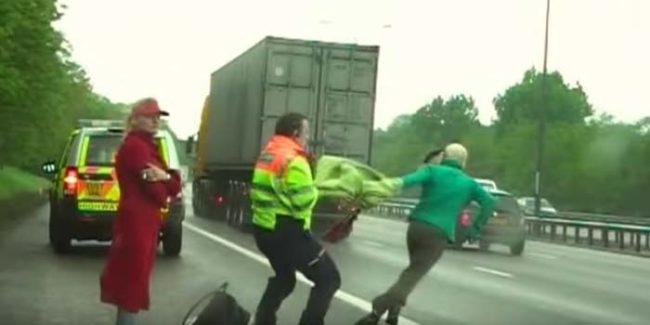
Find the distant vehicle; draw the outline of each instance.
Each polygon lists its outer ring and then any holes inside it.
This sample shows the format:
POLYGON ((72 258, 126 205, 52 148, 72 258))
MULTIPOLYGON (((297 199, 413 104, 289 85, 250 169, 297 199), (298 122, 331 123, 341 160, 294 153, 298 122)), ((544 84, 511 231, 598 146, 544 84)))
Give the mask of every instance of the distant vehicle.
MULTIPOLYGON (((531 216, 535 214, 535 197, 523 197, 518 199, 518 203, 521 207, 525 215, 531 216)), ((544 198, 541 198, 540 203, 540 217, 557 217, 558 213, 556 209, 544 198)))
POLYGON ((482 179, 476 178, 475 180, 485 189, 489 191, 493 190, 497 190, 497 186, 495 182, 495 181, 487 179, 482 179))
MULTIPOLYGON (((500 190, 489 190, 490 194, 496 198, 495 210, 492 216, 488 220, 481 232, 479 240, 479 248, 482 250, 488 250, 491 244, 494 243, 507 245, 510 249, 511 254, 516 255, 521 255, 525 246, 526 235, 525 220, 524 215, 515 197, 510 193, 500 190)), ((460 248, 468 239, 468 231, 469 227, 479 211, 478 205, 474 202, 467 208, 459 216, 455 234, 456 240, 454 244, 455 248, 460 248)))
MULTIPOLYGON (((49 232, 50 243, 57 254, 66 252, 71 248, 71 239, 109 241, 112 237, 112 226, 117 211, 120 193, 114 166, 116 153, 122 141, 124 129, 122 121, 92 120, 81 120, 79 128, 72 132, 59 162, 50 161, 43 164, 42 171, 52 176, 54 185, 49 194, 50 205, 49 232)), ((180 253, 182 242, 182 221, 185 216, 185 210, 181 194, 170 203, 169 209, 163 211, 165 220, 160 236, 165 254, 176 255, 180 253)), ((180 165, 173 137, 169 131, 161 130, 155 137, 161 156, 171 170, 180 170, 180 165)))

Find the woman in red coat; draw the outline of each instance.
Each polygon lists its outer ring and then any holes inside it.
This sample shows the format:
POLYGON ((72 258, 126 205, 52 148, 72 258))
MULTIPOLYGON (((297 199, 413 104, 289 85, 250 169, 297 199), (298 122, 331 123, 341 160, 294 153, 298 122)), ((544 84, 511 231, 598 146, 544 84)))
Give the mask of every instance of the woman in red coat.
POLYGON ((118 211, 114 225, 112 242, 100 281, 102 302, 113 304, 118 307, 117 325, 134 324, 136 312, 149 309, 149 284, 158 244, 159 231, 162 224, 161 209, 167 206, 170 198, 177 196, 180 190, 180 177, 176 172, 168 173, 154 141, 154 136, 159 128, 161 114, 167 116, 167 112, 161 111, 155 99, 144 99, 134 106, 128 119, 126 136, 116 156, 116 172, 121 193, 118 211))

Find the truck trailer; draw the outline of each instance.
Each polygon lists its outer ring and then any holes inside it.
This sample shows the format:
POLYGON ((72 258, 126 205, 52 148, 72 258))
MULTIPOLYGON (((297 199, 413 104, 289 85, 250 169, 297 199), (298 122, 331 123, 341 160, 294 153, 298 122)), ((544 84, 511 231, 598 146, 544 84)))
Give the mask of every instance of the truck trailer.
MULTIPOLYGON (((264 145, 272 136, 277 118, 288 112, 298 112, 308 117, 312 131, 308 151, 316 155, 334 155, 354 159, 369 165, 370 161, 374 118, 379 47, 267 37, 211 74, 209 95, 205 99, 197 138, 190 137, 187 142, 189 154, 194 158, 192 169, 193 209, 198 216, 216 218, 243 229, 248 229, 251 223, 250 203, 248 191, 254 165, 264 145)), ((345 214, 340 204, 331 200, 319 200, 315 209, 313 224, 317 227, 330 224, 345 214)))

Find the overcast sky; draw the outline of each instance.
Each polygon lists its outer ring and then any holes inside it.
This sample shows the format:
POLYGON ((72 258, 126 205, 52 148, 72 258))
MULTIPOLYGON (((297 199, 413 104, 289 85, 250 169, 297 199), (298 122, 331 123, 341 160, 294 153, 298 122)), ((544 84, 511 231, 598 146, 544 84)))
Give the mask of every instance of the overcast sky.
MULTIPOLYGON (((173 129, 183 137, 197 131, 202 102, 208 91, 209 74, 267 35, 283 37, 381 45, 375 127, 385 127, 398 115, 412 112, 435 97, 462 93, 475 97, 482 122, 488 122, 494 117, 493 98, 521 79, 525 70, 533 66, 542 70, 545 0, 405 0, 393 1, 371 0, 270 0, 266 1, 168 0, 60 0, 67 8, 61 21, 56 24, 73 47, 73 58, 85 68, 96 91, 114 101, 131 102, 146 96, 153 96, 174 115, 170 119, 173 129)), ((553 0, 551 11, 548 68, 560 71, 570 84, 580 81, 597 111, 610 113, 623 121, 632 122, 650 114, 648 75, 650 71, 650 0, 553 0)))

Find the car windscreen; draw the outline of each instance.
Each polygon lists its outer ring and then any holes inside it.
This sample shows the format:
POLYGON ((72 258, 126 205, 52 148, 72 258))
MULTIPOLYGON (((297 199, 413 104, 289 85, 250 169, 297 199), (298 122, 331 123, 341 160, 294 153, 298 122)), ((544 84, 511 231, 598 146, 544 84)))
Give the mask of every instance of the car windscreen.
POLYGON ((493 194, 496 200, 495 206, 495 210, 499 212, 503 212, 516 214, 520 214, 520 209, 518 204, 515 198, 511 196, 507 195, 503 195, 493 194))
MULTIPOLYGON (((88 166, 113 166, 115 163, 115 157, 120 146, 123 140, 123 135, 120 133, 110 134, 112 133, 97 133, 88 135, 85 163, 88 166)), ((161 158, 166 160, 166 157, 162 153, 161 146, 163 142, 163 137, 155 137, 157 148, 161 154, 161 158)))
POLYGON ((122 142, 122 137, 119 133, 114 135, 108 134, 97 134, 93 135, 88 135, 85 164, 89 166, 113 166, 115 162, 115 156, 122 142))
POLYGON ((552 208, 551 204, 545 199, 541 199, 543 200, 540 200, 540 203, 541 207, 548 208, 552 208))
MULTIPOLYGON (((535 205, 535 199, 525 199, 523 202, 525 206, 529 208, 533 208, 535 205)), ((551 204, 545 199, 541 199, 540 202, 540 206, 544 208, 553 208, 551 204)))

